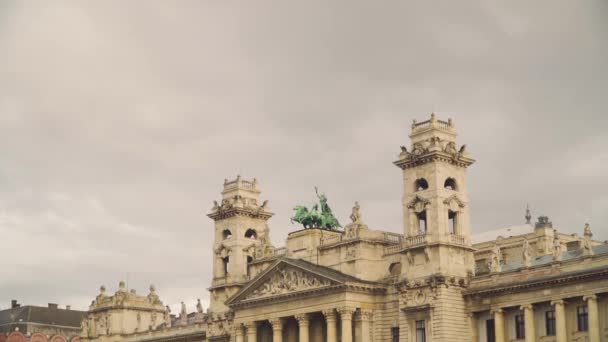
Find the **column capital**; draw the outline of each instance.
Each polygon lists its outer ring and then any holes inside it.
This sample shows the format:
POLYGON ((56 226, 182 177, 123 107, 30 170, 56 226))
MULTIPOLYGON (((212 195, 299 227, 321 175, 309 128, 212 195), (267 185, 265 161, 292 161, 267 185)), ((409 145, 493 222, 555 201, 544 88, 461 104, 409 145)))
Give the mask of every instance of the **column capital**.
POLYGON ((336 313, 334 309, 324 309, 326 310, 322 310, 322 312, 326 319, 326 321, 335 321, 336 319, 336 313))
POLYGON ((300 314, 294 315, 294 317, 297 321, 300 326, 307 325, 309 324, 309 315, 306 313, 302 313, 304 314, 300 314))
POLYGON ((520 306, 520 310, 533 310, 533 304, 524 304, 520 306))
POLYGON ((233 327, 233 329, 236 337, 237 336, 244 336, 243 328, 243 324, 241 323, 235 323, 233 327))
POLYGON ((346 307, 341 307, 336 309, 340 315, 342 320, 351 320, 353 315, 356 310, 356 308, 352 307, 344 306, 346 307))
POLYGON ((268 320, 271 325, 273 330, 282 330, 283 326, 283 320, 284 319, 276 317, 278 318, 272 318, 268 320))
POLYGON ((503 312, 504 312, 502 308, 494 308, 496 309, 491 309, 490 312, 492 315, 499 314, 503 314, 503 312))
POLYGON ((562 299, 555 299, 550 302, 550 305, 554 306, 557 305, 564 305, 565 303, 566 302, 562 299))
POLYGON ((249 329, 253 329, 257 328, 257 321, 249 321, 251 322, 246 322, 242 324, 245 326, 245 328, 249 329))
POLYGON ((584 295, 583 298, 584 301, 590 301, 588 300, 596 301, 597 299, 597 295, 595 294, 587 294, 589 295, 584 295))
POLYGON ((371 321, 373 318, 373 310, 369 309, 360 309, 358 312, 359 319, 362 321, 371 321))

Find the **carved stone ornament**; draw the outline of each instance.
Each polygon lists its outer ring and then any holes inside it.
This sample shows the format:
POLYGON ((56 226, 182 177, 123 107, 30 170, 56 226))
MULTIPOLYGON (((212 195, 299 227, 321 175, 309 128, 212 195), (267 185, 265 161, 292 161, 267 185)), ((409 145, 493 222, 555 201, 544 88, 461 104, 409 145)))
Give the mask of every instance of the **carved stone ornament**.
POLYGON ((347 247, 345 256, 347 260, 349 260, 356 259, 358 255, 358 250, 357 246, 353 245, 347 247))
POLYGON ((245 299, 254 299, 289 293, 306 290, 331 286, 331 282, 327 279, 323 279, 297 269, 288 268, 275 270, 266 281, 248 295, 245 299))

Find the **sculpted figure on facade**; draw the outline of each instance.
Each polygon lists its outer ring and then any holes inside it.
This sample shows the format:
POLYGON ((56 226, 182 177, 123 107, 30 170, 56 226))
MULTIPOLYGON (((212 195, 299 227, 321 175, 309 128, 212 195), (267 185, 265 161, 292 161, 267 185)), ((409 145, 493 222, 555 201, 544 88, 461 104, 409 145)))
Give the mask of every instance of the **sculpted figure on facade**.
POLYGON ((557 231, 554 231, 553 250, 553 259, 556 261, 561 261, 562 253, 562 247, 561 242, 557 233, 557 231))
POLYGON ((156 292, 156 289, 154 285, 150 285, 149 289, 150 291, 148 295, 147 294, 148 301, 152 304, 159 304, 161 303, 159 297, 156 292))
POLYGON ((590 226, 589 223, 585 223, 584 232, 584 236, 589 239, 591 239, 593 236, 593 234, 590 226))
POLYGON ((523 265, 528 268, 531 264, 532 255, 531 254, 531 249, 528 240, 524 238, 524 240, 522 248, 522 255, 523 265))
POLYGON ((282 269, 284 270, 279 270, 272 274, 269 279, 258 288, 251 293, 247 298, 250 299, 282 294, 314 288, 317 288, 332 285, 327 279, 320 279, 295 269, 282 269))
POLYGON ((501 250, 497 243, 495 242, 491 252, 490 268, 491 272, 501 272, 502 266, 501 268, 501 263, 502 255, 501 250))
POLYGON ((350 217, 353 223, 360 224, 361 222, 361 220, 360 207, 358 202, 355 202, 355 204, 352 209, 352 213, 351 213, 350 217))
POLYGON ((582 244, 583 254, 586 255, 593 255, 594 253, 593 248, 591 244, 591 239, 586 236, 583 237, 582 244))

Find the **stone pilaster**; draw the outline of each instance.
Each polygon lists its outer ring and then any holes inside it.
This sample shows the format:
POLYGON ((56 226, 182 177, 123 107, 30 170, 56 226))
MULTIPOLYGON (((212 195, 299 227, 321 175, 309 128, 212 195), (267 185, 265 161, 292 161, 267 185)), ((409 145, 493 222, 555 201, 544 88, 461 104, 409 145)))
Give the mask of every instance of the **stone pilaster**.
POLYGON ((473 342, 478 342, 477 320, 475 313, 470 313, 469 316, 470 334, 471 338, 470 341, 473 342))
POLYGON ((328 309, 322 311, 324 316, 325 316, 327 327, 327 342, 337 342, 337 336, 336 315, 334 309, 328 309))
POLYGON ((234 333, 236 342, 244 342, 244 334, 242 324, 235 324, 234 327, 234 333))
POLYGON ((496 342, 507 342, 506 338, 505 333, 504 314, 502 309, 497 309, 492 311, 494 317, 495 331, 496 342))
POLYGON ((588 316, 589 330, 588 328, 589 334, 589 342, 600 342, 600 336, 599 313, 597 301, 597 296, 593 294, 582 297, 587 302, 588 316))
POLYGON ((299 342, 309 342, 309 318, 308 314, 298 314, 300 315, 295 315, 295 317, 298 323, 299 327, 299 342))
POLYGON ((372 338, 370 338, 371 330, 371 322, 373 319, 373 310, 361 309, 359 313, 361 324, 361 331, 362 341, 368 341, 372 338))
POLYGON ((257 340, 257 322, 248 322, 250 323, 246 323, 245 325, 247 332, 247 342, 256 342, 257 340))
POLYGON ((520 309, 524 311, 525 333, 525 342, 535 342, 535 331, 534 312, 532 304, 525 304, 527 305, 522 305, 520 309))
POLYGON ((567 342, 566 319, 565 309, 565 305, 564 301, 560 299, 561 300, 555 300, 550 303, 554 306, 556 325, 556 342, 567 342))
POLYGON ((353 314, 356 309, 349 307, 344 307, 336 309, 340 313, 342 331, 341 335, 342 337, 341 342, 353 342, 352 329, 352 320, 353 314))
POLYGON ((283 320, 280 318, 274 318, 269 320, 270 324, 272 325, 273 335, 273 342, 282 342, 283 334, 283 320))

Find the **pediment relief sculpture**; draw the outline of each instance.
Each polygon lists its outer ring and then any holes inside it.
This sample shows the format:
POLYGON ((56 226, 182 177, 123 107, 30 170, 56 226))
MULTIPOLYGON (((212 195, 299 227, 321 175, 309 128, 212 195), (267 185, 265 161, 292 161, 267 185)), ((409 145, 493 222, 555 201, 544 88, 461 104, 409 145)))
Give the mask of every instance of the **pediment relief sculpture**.
POLYGON ((420 212, 426 209, 427 205, 430 205, 430 201, 417 195, 408 203, 407 207, 414 210, 416 212, 420 212))
POLYGON ((295 292, 318 288, 327 287, 332 285, 331 281, 314 275, 295 268, 288 268, 284 269, 279 269, 275 271, 260 285, 248 295, 244 299, 254 299, 278 295, 295 292))

